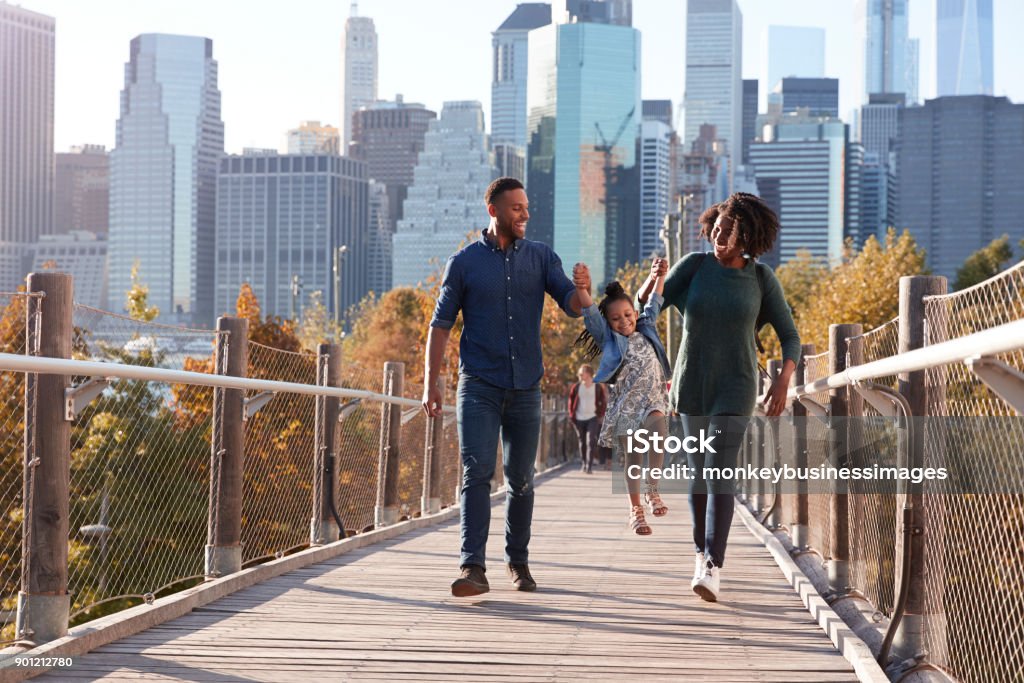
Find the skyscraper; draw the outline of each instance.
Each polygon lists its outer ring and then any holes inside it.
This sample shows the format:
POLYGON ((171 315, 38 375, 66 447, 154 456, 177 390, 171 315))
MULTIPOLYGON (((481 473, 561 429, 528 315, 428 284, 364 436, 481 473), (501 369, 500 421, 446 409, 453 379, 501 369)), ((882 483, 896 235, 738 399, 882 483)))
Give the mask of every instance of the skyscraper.
POLYGON ((71 148, 69 152, 56 154, 53 234, 62 234, 74 231, 86 231, 105 236, 108 231, 109 219, 109 156, 103 145, 84 145, 71 148))
POLYGON ((749 145, 758 135, 756 124, 759 102, 759 84, 757 79, 743 79, 742 115, 742 146, 741 163, 745 165, 749 163, 749 145))
POLYGON ((79 304, 83 304, 104 310, 108 309, 107 294, 108 281, 107 264, 107 243, 104 237, 98 237, 95 233, 81 230, 73 230, 60 234, 42 235, 35 246, 32 272, 51 270, 72 275, 74 284, 74 301, 79 304))
POLYGON ((839 80, 834 78, 811 78, 783 77, 773 90, 782 98, 782 113, 795 113, 801 110, 811 116, 826 116, 837 117, 839 105, 839 80))
POLYGON ((487 187, 496 176, 493 158, 485 130, 482 106, 478 101, 455 101, 444 103, 440 118, 430 124, 403 210, 404 217, 399 221, 393 240, 393 287, 415 285, 442 270, 445 260, 466 238, 467 234, 484 229, 489 221, 483 197, 487 187))
POLYGON ((728 144, 731 163, 730 177, 742 155, 742 16, 736 0, 687 0, 686 58, 683 143, 689 144, 698 137, 701 125, 710 124, 716 127, 718 138, 728 144))
POLYGON ((518 5, 492 35, 491 142, 495 145, 510 145, 524 149, 527 143, 526 108, 528 49, 528 31, 551 23, 551 5, 547 3, 523 3, 518 5))
POLYGON ((869 98, 869 102, 861 107, 861 113, 859 118, 860 130, 859 138, 867 153, 873 153, 877 155, 882 163, 887 163, 892 141, 899 136, 899 112, 904 106, 904 98, 902 94, 891 93, 887 94, 872 94, 869 98))
POLYGON ((867 101, 869 95, 876 93, 907 93, 908 21, 908 0, 858 0, 855 11, 855 26, 862 53, 863 87, 859 88, 861 101, 867 101))
POLYGON ((431 122, 437 119, 436 113, 417 103, 405 103, 401 95, 397 95, 395 101, 378 101, 354 113, 352 140, 349 150, 351 157, 366 161, 368 177, 373 181, 370 197, 371 224, 373 228, 366 258, 380 266, 371 273, 371 290, 381 293, 391 289, 393 260, 391 242, 397 223, 403 216, 403 207, 419 156, 424 148, 425 138, 431 122))
POLYGON ((638 255, 641 259, 649 257, 653 253, 664 254, 664 246, 660 236, 665 216, 669 211, 671 201, 672 179, 671 159, 674 131, 660 116, 645 117, 641 123, 640 166, 641 217, 638 255))
POLYGON ((897 227, 909 230, 919 245, 927 251, 928 264, 935 274, 953 277, 968 255, 1005 233, 1014 245, 1024 237, 1024 184, 1024 105, 1012 104, 1006 97, 979 96, 938 97, 920 106, 901 110, 901 134, 897 146, 898 198, 897 227))
POLYGON ((905 63, 906 69, 906 74, 905 78, 906 88, 905 92, 907 105, 917 105, 919 101, 920 63, 920 40, 916 38, 907 40, 907 54, 905 63))
POLYGON ((405 199, 408 186, 412 183, 414 170, 420 153, 424 148, 424 141, 431 122, 437 118, 437 114, 420 103, 406 103, 401 95, 397 95, 395 101, 378 101, 355 112, 353 118, 352 143, 348 151, 351 156, 366 161, 370 178, 386 186, 389 196, 389 215, 392 222, 402 218, 402 205, 405 199))
POLYGON ((936 48, 937 62, 937 96, 958 95, 993 94, 994 81, 993 72, 993 0, 937 0, 936 48))
POLYGON ((342 49, 342 98, 341 107, 342 153, 347 153, 348 144, 352 141, 352 115, 362 107, 367 106, 377 100, 378 86, 378 54, 377 35, 372 18, 357 16, 357 2, 351 4, 351 13, 345 24, 342 49))
MULTIPOLYGON (((772 91, 783 77, 820 78, 825 77, 825 29, 816 27, 770 25, 764 29, 762 36, 762 50, 760 91, 766 95, 772 91)), ((760 103, 763 111, 765 103, 760 103)))
POLYGON ((296 317, 313 291, 320 291, 329 310, 345 313, 351 305, 358 303, 368 290, 366 249, 367 233, 367 191, 366 164, 333 154, 275 155, 222 157, 216 181, 217 195, 215 312, 219 314, 233 312, 241 284, 248 281, 261 304, 263 313, 288 317, 292 312, 292 285, 296 278, 301 287, 294 311, 296 317), (333 271, 336 250, 344 246, 339 283, 333 271), (335 292, 340 290, 340 304, 335 299, 335 292))
POLYGON ((751 161, 756 171, 758 187, 763 194, 770 194, 778 200, 780 223, 786 227, 780 234, 778 245, 781 263, 791 259, 799 249, 807 249, 815 255, 831 260, 841 258, 844 234, 846 126, 841 120, 823 117, 804 117, 790 114, 780 121, 766 126, 764 140, 751 144, 751 161))
POLYGON ((30 249, 40 235, 51 232, 54 173, 54 51, 55 19, 0 1, 0 289, 9 291, 20 285, 29 265, 30 249))
POLYGON ((288 131, 287 136, 287 154, 340 154, 339 133, 337 128, 327 125, 323 125, 318 121, 302 121, 299 127, 288 131))
POLYGON ((553 246, 565 263, 588 262, 595 282, 602 283, 613 277, 617 268, 638 255, 639 223, 639 175, 637 152, 642 107, 640 93, 640 32, 620 21, 629 13, 619 4, 604 13, 590 7, 589 15, 612 19, 586 22, 584 14, 552 12, 556 23, 529 32, 528 118, 529 140, 527 177, 531 203, 530 237, 553 246))
POLYGON ((141 279, 149 288, 149 301, 160 308, 162 320, 208 325, 213 323, 213 306, 216 176, 218 159, 223 153, 224 143, 217 78, 218 66, 213 57, 212 39, 166 34, 142 34, 131 41, 114 150, 111 154, 109 249, 110 303, 119 310, 131 285, 130 274, 134 263, 139 262, 141 279))

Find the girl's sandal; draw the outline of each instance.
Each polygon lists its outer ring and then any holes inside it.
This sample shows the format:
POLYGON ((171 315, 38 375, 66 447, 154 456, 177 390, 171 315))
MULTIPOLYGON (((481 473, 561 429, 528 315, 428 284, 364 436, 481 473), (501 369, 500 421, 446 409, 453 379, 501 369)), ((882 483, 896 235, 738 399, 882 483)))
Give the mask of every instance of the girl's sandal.
POLYGON ((643 506, 637 505, 631 508, 629 523, 630 528, 636 535, 650 535, 652 531, 651 527, 647 524, 644 515, 643 506))
POLYGON ((666 515, 669 509, 660 496, 656 486, 648 486, 647 490, 644 495, 644 500, 651 513, 656 517, 660 517, 666 515))

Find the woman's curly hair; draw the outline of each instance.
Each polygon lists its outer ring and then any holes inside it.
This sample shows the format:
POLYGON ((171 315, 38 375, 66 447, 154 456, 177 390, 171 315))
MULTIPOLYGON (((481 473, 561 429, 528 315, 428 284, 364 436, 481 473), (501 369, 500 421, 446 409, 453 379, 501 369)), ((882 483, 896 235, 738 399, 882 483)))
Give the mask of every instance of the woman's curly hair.
POLYGON ((711 206, 700 216, 701 236, 712 242, 711 233, 718 216, 723 215, 735 221, 739 240, 746 253, 755 258, 771 250, 779 231, 779 222, 777 214, 758 196, 743 192, 738 192, 733 194, 724 201, 711 206))
MULTIPOLYGON (((629 302, 632 306, 632 297, 626 292, 618 281, 611 281, 605 288, 604 292, 605 296, 598 305, 601 315, 607 319, 607 310, 611 303, 622 300, 629 302)), ((584 349, 584 360, 591 360, 597 357, 602 350, 588 330, 584 328, 572 346, 584 349)))

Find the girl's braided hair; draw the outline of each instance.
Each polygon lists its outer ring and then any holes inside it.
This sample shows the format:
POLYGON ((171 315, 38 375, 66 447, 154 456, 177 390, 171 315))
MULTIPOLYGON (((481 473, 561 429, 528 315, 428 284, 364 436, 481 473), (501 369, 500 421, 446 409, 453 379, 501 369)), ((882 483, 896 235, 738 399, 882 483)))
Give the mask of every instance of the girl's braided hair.
MULTIPOLYGON (((611 303, 622 300, 629 302, 632 306, 632 297, 626 292, 618 281, 611 281, 605 288, 604 292, 605 296, 599 304, 598 308, 602 316, 607 318, 607 310, 611 303)), ((584 352, 584 360, 593 360, 603 351, 585 327, 572 345, 576 348, 582 348, 584 352)))
POLYGON ((771 249, 777 237, 779 229, 779 220, 777 214, 758 196, 744 192, 738 192, 733 194, 724 201, 710 207, 700 216, 701 236, 710 242, 712 229, 718 217, 723 215, 735 221, 740 243, 751 257, 757 258, 771 249))

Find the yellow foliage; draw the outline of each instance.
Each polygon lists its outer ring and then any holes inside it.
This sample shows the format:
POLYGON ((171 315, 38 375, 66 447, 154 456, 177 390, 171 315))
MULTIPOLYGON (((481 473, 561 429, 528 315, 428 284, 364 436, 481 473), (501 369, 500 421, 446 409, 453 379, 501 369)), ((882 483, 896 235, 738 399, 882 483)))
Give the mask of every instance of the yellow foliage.
MULTIPOLYGON (((898 316, 899 277, 926 274, 925 255, 907 230, 899 235, 890 227, 883 246, 874 236, 869 237, 860 251, 856 251, 848 243, 844 259, 829 268, 805 252, 779 268, 776 273, 793 308, 794 318, 803 344, 814 344, 817 352, 827 350, 829 324, 859 323, 867 333, 898 316)), ((766 351, 764 358, 779 358, 780 352, 778 340, 769 327, 761 335, 766 351)))

